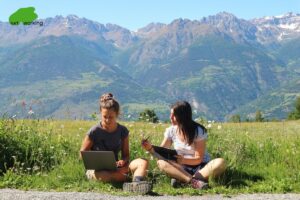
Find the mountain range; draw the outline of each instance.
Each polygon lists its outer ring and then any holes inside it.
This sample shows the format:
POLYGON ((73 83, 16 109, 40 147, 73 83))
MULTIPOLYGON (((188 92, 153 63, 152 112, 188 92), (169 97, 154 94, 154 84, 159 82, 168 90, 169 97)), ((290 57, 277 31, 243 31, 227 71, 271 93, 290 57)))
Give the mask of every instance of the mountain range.
POLYGON ((74 118, 87 119, 93 113, 98 111, 98 99, 103 92, 112 92, 121 103, 123 119, 136 119, 141 111, 146 108, 154 109, 161 119, 167 119, 170 104, 178 100, 187 100, 193 105, 194 117, 203 117, 216 120, 228 120, 234 113, 250 119, 257 110, 261 110, 265 118, 270 119, 274 118, 283 119, 293 108, 294 101, 300 94, 300 14, 289 13, 279 16, 266 17, 249 20, 240 19, 226 11, 197 20, 177 19, 168 24, 152 23, 136 31, 132 31, 114 24, 104 24, 72 15, 43 19, 43 26, 34 25, 26 26, 13 26, 6 22, 0 22, 0 107, 1 113, 11 116, 26 117, 30 108, 36 117, 47 118, 74 118))

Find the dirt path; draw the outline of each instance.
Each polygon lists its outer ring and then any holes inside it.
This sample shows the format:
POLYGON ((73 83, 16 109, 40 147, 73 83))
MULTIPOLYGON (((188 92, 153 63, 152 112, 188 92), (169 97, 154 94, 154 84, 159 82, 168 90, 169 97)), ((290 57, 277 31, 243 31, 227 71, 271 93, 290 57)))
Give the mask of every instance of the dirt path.
POLYGON ((134 196, 126 197, 116 196, 98 193, 94 193, 90 192, 91 193, 81 192, 49 192, 29 191, 25 191, 10 189, 0 189, 0 200, 70 200, 129 200, 134 200, 138 199, 149 200, 183 200, 181 199, 188 200, 217 200, 222 199, 239 200, 243 199, 244 200, 251 200, 249 199, 258 200, 277 200, 281 199, 290 200, 300 200, 300 194, 248 194, 236 195, 227 197, 220 195, 191 196, 134 196))

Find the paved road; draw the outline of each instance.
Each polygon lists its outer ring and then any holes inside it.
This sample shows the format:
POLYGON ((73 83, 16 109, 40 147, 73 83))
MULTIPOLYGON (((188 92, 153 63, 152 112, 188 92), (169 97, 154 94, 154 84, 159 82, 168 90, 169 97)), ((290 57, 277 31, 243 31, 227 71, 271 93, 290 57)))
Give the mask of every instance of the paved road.
POLYGON ((183 200, 181 199, 188 200, 217 200, 221 199, 234 200, 277 200, 281 199, 288 200, 300 200, 300 194, 257 194, 237 195, 229 197, 225 197, 221 195, 215 195, 193 196, 135 196, 125 197, 115 196, 104 194, 98 193, 70 192, 50 192, 28 191, 23 191, 11 189, 0 189, 0 200, 135 200, 139 199, 148 200, 183 200))

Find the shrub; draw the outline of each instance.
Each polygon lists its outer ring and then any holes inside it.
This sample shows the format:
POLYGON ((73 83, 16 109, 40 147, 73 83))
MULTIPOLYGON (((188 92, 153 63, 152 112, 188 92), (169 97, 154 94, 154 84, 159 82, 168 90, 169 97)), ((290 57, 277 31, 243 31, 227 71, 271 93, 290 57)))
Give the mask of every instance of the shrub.
POLYGON ((257 110, 255 114, 255 121, 258 122, 263 122, 264 120, 262 112, 259 110, 257 110))
POLYGON ((142 121, 148 122, 157 123, 159 120, 154 110, 146 109, 144 111, 139 114, 139 120, 142 121))
POLYGON ((300 119, 300 98, 299 96, 296 100, 295 104, 295 108, 294 111, 290 112, 288 116, 288 119, 293 120, 295 120, 300 119))
POLYGON ((241 118, 239 114, 234 114, 236 115, 232 115, 229 120, 231 122, 237 123, 241 122, 241 118))
POLYGON ((0 169, 1 173, 5 173, 8 169, 12 168, 16 171, 22 170, 20 171, 35 172, 39 171, 50 170, 54 166, 60 163, 61 161, 70 150, 71 144, 65 139, 62 140, 58 137, 53 135, 51 130, 43 131, 39 128, 43 126, 42 122, 35 120, 19 121, 17 124, 14 120, 6 119, 0 119, 0 169))

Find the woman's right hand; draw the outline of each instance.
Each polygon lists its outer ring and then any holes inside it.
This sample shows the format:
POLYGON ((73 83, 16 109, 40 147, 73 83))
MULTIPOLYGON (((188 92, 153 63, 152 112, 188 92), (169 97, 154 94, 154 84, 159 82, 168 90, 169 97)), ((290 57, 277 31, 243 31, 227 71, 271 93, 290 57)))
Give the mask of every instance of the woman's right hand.
POLYGON ((141 143, 143 148, 148 151, 150 151, 152 149, 152 145, 149 141, 148 139, 143 139, 141 143))

